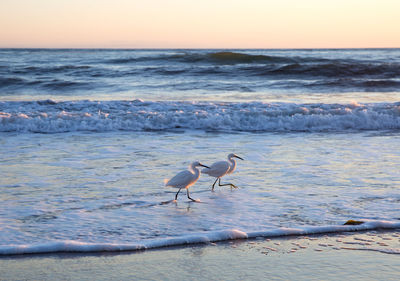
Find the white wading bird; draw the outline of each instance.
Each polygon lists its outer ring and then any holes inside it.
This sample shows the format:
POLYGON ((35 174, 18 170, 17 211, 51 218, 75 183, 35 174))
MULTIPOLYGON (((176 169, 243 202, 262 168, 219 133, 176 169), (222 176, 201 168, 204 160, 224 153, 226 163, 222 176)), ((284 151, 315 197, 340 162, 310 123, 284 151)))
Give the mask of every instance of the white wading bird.
POLYGON ((216 178, 216 179, 212 186, 212 191, 214 190, 214 186, 219 179, 219 186, 226 186, 228 185, 232 187, 237 188, 238 187, 231 183, 225 184, 221 184, 220 179, 224 176, 228 174, 230 174, 235 170, 236 166, 236 161, 232 158, 237 158, 243 160, 243 159, 235 154, 232 153, 228 155, 228 161, 221 161, 213 163, 209 169, 203 169, 202 172, 216 178))
POLYGON ((175 200, 177 200, 178 195, 181 189, 184 188, 187 190, 187 196, 190 200, 195 201, 197 200, 195 200, 190 197, 188 188, 194 184, 199 178, 201 173, 199 169, 195 167, 201 166, 206 168, 210 168, 208 166, 204 165, 197 161, 195 162, 194 162, 189 166, 189 170, 182 171, 169 180, 165 180, 165 186, 170 186, 175 188, 179 188, 179 189, 175 196, 175 200))

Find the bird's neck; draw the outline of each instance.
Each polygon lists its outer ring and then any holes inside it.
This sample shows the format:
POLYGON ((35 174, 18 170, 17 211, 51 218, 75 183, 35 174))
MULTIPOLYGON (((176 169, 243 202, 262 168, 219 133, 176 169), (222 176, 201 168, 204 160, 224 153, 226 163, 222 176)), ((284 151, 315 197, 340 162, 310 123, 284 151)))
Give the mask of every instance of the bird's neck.
POLYGON ((192 173, 196 176, 196 177, 200 175, 200 172, 198 168, 194 166, 191 166, 190 168, 192 173))
POLYGON ((232 158, 227 159, 229 160, 230 164, 230 172, 233 172, 235 170, 236 166, 236 161, 232 158))

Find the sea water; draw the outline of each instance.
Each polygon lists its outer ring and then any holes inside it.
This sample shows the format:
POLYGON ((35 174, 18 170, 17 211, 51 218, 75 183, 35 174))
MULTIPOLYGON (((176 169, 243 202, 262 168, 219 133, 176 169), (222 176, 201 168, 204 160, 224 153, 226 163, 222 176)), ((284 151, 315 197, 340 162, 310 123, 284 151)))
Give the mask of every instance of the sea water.
POLYGON ((41 252, 130 250, 262 236, 276 236, 400 227, 400 49, 286 50, 74 50, 52 49, 1 49, 0 57, 0 255, 41 252), (239 189, 218 186, 211 193, 211 186, 215 179, 204 175, 190 188, 191 196, 201 202, 189 201, 182 190, 176 202, 162 203, 173 199, 177 190, 164 185, 164 179, 170 178, 194 161, 208 165, 226 158, 230 152, 245 158, 237 162, 237 170, 231 175, 222 178, 222 183, 234 183, 239 189), (366 222, 357 226, 342 226, 349 218, 366 222))

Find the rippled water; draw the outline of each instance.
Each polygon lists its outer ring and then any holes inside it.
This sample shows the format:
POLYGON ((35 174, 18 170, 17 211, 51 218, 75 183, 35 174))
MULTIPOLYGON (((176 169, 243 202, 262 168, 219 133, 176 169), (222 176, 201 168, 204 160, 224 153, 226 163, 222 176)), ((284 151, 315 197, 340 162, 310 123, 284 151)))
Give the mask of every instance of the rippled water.
POLYGON ((350 93, 357 93, 357 97, 363 96, 362 102, 375 100, 374 96, 383 97, 387 100, 399 99, 398 90, 400 83, 400 49, 349 49, 327 50, 314 49, 304 50, 113 50, 47 49, 1 49, 0 54, 0 99, 19 99, 22 95, 27 99, 35 99, 39 96, 46 98, 56 98, 65 100, 86 98, 97 99, 122 99, 139 98, 147 100, 208 100, 235 101, 252 100, 283 101, 288 100, 298 102, 321 99, 332 100, 333 93, 349 100, 354 99, 350 93), (365 92, 372 93, 364 97, 365 92), (380 93, 392 93, 384 96, 380 93))

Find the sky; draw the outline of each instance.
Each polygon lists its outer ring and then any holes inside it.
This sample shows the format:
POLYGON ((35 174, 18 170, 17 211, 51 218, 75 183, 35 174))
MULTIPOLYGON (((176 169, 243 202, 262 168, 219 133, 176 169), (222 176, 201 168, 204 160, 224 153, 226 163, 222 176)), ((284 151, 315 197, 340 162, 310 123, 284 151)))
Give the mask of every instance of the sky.
POLYGON ((400 47, 400 0, 198 0, 194 1, 190 0, 0 0, 0 47, 67 48, 363 48, 400 47))

